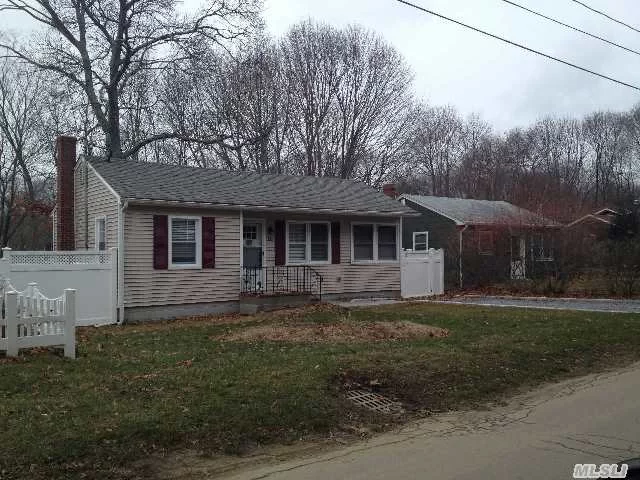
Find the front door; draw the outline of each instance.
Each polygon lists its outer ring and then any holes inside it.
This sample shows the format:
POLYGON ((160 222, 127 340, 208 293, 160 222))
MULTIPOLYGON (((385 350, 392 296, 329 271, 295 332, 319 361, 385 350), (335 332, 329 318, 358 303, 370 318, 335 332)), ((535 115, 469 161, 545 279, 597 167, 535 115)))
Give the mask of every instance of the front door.
POLYGON ((244 285, 242 286, 246 292, 253 293, 258 293, 263 289, 262 268, 263 253, 262 232, 262 224, 259 222, 252 222, 248 221, 243 223, 243 267, 242 272, 244 285))
POLYGON ((524 235, 511 235, 511 279, 526 279, 526 241, 524 235))

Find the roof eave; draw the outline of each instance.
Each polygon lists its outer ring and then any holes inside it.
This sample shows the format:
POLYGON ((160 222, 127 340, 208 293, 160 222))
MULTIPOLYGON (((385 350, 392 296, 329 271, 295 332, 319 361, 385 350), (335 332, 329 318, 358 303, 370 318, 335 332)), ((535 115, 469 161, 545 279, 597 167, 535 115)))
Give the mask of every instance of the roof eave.
POLYGON ((608 225, 613 225, 613 222, 612 222, 607 219, 599 217, 593 214, 588 214, 566 225, 568 227, 574 227, 572 226, 578 225, 588 220, 595 220, 604 223, 608 225))
POLYGON ((479 222, 467 222, 467 226, 482 227, 507 227, 512 228, 516 227, 527 228, 559 228, 565 225, 559 224, 531 223, 511 223, 495 222, 491 223, 479 222))
POLYGON ((346 209, 342 210, 330 209, 323 209, 299 207, 276 207, 264 205, 246 205, 222 203, 197 202, 133 198, 127 198, 128 205, 149 206, 162 206, 200 208, 204 208, 208 209, 215 208, 226 210, 254 210, 278 213, 327 214, 345 216, 365 216, 390 217, 419 216, 419 212, 394 211, 386 212, 371 210, 373 211, 366 211, 346 209))
POLYGON ((468 224, 463 221, 453 217, 442 212, 426 204, 417 201, 411 197, 411 195, 402 194, 396 199, 403 200, 411 202, 421 207, 432 211, 437 214, 442 216, 454 222, 456 226, 464 226, 468 224))

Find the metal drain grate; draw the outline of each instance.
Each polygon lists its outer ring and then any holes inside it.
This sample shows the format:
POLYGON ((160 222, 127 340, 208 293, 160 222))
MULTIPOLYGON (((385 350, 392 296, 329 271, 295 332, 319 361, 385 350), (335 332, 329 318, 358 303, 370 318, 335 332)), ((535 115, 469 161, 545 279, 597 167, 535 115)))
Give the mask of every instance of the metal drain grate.
POLYGON ((393 401, 382 395, 362 390, 351 390, 346 393, 346 398, 359 406, 379 413, 389 414, 402 412, 403 409, 400 403, 393 401))

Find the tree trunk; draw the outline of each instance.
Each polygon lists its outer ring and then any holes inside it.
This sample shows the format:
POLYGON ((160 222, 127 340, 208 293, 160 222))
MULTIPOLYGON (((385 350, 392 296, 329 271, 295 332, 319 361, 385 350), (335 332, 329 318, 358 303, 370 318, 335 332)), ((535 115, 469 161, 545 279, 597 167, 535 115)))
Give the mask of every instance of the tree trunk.
POLYGON ((108 161, 122 158, 122 149, 119 108, 118 99, 118 94, 117 89, 114 89, 108 93, 108 106, 107 119, 109 128, 105 135, 106 147, 106 157, 108 161))

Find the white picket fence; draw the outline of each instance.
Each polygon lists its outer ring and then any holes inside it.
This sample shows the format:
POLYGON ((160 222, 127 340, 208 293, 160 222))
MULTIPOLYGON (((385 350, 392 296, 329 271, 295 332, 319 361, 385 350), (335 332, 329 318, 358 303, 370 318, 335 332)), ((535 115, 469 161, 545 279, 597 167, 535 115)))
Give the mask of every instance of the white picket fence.
POLYGON ((13 357, 18 355, 19 349, 24 348, 64 346, 64 356, 75 359, 75 340, 76 304, 75 297, 76 293, 74 289, 65 289, 63 295, 57 298, 47 298, 39 290, 36 283, 32 283, 22 292, 16 290, 5 280, 1 290, 4 295, 4 310, 0 318, 0 350, 4 350, 7 356, 13 357))
POLYGON ((43 295, 50 297, 57 295, 62 287, 75 289, 77 293, 77 312, 76 321, 78 326, 114 324, 117 319, 117 264, 118 260, 117 249, 113 248, 105 251, 91 250, 65 251, 16 251, 9 248, 2 249, 3 257, 0 261, 0 278, 8 279, 16 288, 24 290, 31 282, 36 282, 43 295))
POLYGON ((444 250, 430 249, 426 251, 416 251, 406 250, 401 253, 401 294, 403 298, 422 297, 444 294, 444 250))

